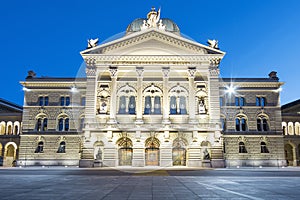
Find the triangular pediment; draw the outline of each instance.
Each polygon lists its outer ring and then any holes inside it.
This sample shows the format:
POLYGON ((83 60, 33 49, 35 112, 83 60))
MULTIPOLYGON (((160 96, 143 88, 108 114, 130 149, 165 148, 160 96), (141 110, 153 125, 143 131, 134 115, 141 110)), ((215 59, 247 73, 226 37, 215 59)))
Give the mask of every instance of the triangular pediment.
POLYGON ((226 53, 216 49, 212 48, 204 45, 176 34, 165 31, 159 30, 154 28, 130 34, 123 37, 100 45, 83 51, 80 53, 83 55, 93 55, 97 54, 116 55, 190 55, 201 55, 208 54, 223 55, 226 53))

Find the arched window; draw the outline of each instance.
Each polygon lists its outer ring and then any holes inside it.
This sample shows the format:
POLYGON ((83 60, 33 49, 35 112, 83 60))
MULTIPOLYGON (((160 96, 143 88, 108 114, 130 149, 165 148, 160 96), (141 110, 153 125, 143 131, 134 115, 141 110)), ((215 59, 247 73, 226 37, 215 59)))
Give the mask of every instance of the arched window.
POLYGON ((300 123, 298 122, 296 122, 295 125, 295 134, 298 135, 300 134, 300 123))
POLYGON ((6 124, 3 120, 0 124, 0 134, 3 135, 5 134, 6 124))
POLYGON ((222 131, 225 131, 226 129, 226 121, 225 117, 221 117, 221 125, 222 131))
POLYGON ((243 116, 239 116, 235 119, 236 131, 247 131, 247 121, 245 117, 243 116))
POLYGON ((290 135, 294 135, 294 131, 293 122, 289 122, 288 125, 288 134, 290 135))
POLYGON ((12 125, 8 125, 7 132, 7 134, 11 134, 12 132, 12 125))
POLYGON ((175 96, 171 96, 170 99, 170 114, 177 114, 177 108, 176 97, 175 96))
POLYGON ((38 144, 37 149, 36 147, 35 153, 43 153, 43 149, 44 145, 43 141, 40 141, 38 144))
POLYGON ((17 135, 19 130, 18 125, 15 125, 14 128, 14 134, 17 135))
POLYGON ((119 100, 118 103, 118 113, 121 114, 135 114, 136 110, 136 91, 133 87, 128 84, 124 85, 126 86, 123 86, 118 90, 117 95, 119 100))
POLYGON ((244 142, 239 142, 239 153, 247 153, 247 152, 244 142))
POLYGON ((69 129, 69 118, 65 116, 63 117, 58 118, 58 131, 69 131, 70 127, 69 129))
POLYGON ((286 131, 287 127, 287 123, 286 122, 282 122, 282 129, 283 135, 287 135, 287 129, 286 131))
POLYGON ((66 143, 63 141, 59 143, 61 144, 59 145, 57 153, 65 153, 65 151, 66 143))
POLYGON ((47 120, 46 116, 42 115, 43 116, 39 116, 37 119, 35 130, 38 131, 47 131, 48 119, 47 120))
POLYGON ((79 130, 82 131, 84 127, 84 119, 83 116, 80 120, 80 125, 79 130))
POLYGON ((259 116, 257 119, 257 131, 269 131, 268 119, 264 116, 259 116))
POLYGON ((152 86, 147 87, 144 91, 143 93, 145 98, 144 110, 144 114, 161 114, 161 99, 162 93, 161 89, 153 84, 150 85, 152 86))
POLYGON ((269 151, 267 147, 265 142, 261 142, 261 153, 269 153, 269 151))

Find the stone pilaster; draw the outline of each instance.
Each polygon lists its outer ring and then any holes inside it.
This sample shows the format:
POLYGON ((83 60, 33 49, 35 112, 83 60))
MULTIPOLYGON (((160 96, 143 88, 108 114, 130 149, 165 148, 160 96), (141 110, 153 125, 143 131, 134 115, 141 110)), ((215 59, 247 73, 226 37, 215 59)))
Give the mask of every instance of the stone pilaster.
POLYGON ((163 123, 167 124, 170 123, 169 116, 169 112, 170 108, 168 96, 169 86, 169 74, 170 70, 169 67, 165 67, 167 68, 162 68, 163 78, 163 123))
POLYGON ((137 91, 136 112, 136 123, 143 123, 142 114, 142 103, 143 99, 142 90, 143 73, 144 71, 143 67, 138 67, 136 68, 137 78, 137 91))
POLYGON ((209 105, 210 123, 220 124, 220 111, 219 92, 219 70, 218 66, 212 65, 211 65, 209 69, 208 80, 208 87, 209 105))
POLYGON ((188 68, 189 90, 189 123, 196 123, 195 114, 195 85, 194 81, 196 70, 197 69, 193 67, 189 67, 191 68, 188 68))
POLYGON ((118 71, 117 67, 111 67, 110 66, 109 71, 111 75, 111 94, 110 111, 110 118, 109 123, 116 123, 116 115, 117 97, 117 71, 118 71))

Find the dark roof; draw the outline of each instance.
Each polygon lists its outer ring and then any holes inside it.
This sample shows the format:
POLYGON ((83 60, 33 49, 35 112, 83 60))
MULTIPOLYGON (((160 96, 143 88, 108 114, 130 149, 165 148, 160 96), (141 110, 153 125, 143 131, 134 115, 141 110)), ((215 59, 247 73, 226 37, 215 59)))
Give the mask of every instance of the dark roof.
POLYGON ((14 103, 8 101, 1 98, 0 99, 0 105, 6 107, 10 108, 11 109, 22 112, 23 111, 23 107, 14 103))
POLYGON ((281 110, 282 110, 293 107, 299 105, 300 105, 300 99, 294 101, 281 106, 281 110))
POLYGON ((51 81, 49 82, 54 81, 52 82, 61 81, 68 81, 72 82, 77 81, 86 81, 86 78, 82 78, 66 77, 29 77, 31 78, 26 78, 26 81, 51 81))
POLYGON ((270 78, 220 78, 220 81, 227 82, 278 82, 278 80, 270 78))

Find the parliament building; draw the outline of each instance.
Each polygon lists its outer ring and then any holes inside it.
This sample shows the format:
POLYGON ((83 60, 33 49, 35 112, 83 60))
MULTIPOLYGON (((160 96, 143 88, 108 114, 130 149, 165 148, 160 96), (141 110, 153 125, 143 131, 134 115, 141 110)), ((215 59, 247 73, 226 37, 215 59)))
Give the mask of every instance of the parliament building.
POLYGON ((130 166, 136 167, 155 166, 166 167, 179 166, 196 167, 283 166, 287 164, 285 156, 280 101, 281 82, 274 71, 262 78, 221 78, 219 66, 226 53, 218 48, 218 40, 208 40, 208 45, 201 44, 183 35, 174 21, 160 17, 160 10, 152 9, 145 18, 138 18, 129 24, 124 35, 98 44, 96 40, 88 40, 88 48, 80 52, 85 64, 86 77, 62 78, 37 77, 33 70, 29 72, 25 80, 20 82, 24 88, 24 97, 22 131, 20 138, 19 156, 17 166, 56 166, 107 167, 130 166))

